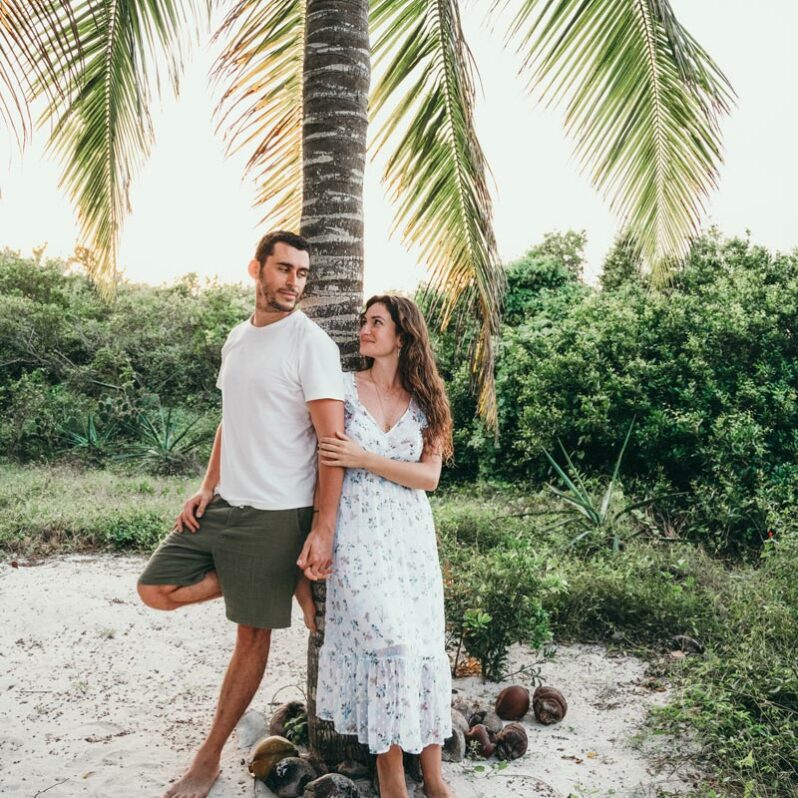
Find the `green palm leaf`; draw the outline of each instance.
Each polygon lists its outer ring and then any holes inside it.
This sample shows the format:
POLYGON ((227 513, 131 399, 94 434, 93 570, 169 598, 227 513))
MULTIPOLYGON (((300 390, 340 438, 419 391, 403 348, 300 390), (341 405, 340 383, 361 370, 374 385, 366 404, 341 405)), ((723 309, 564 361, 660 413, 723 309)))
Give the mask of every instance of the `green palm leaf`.
MULTIPOLYGON (((94 255, 92 275, 106 294, 113 293, 118 272, 117 247, 120 229, 129 207, 128 191, 131 181, 151 148, 150 86, 161 86, 155 65, 161 52, 167 57, 169 77, 176 91, 187 33, 197 30, 201 0, 84 0, 72 3, 72 19, 61 13, 55 21, 58 38, 65 43, 65 55, 57 65, 60 76, 77 75, 75 86, 63 100, 50 102, 43 118, 54 123, 49 146, 57 154, 62 167, 61 186, 66 189, 77 210, 81 236, 94 255)), ((40 91, 47 90, 48 80, 38 85, 40 91)))
POLYGON ((567 102, 566 129, 576 140, 576 155, 592 173, 593 182, 611 201, 611 205, 639 242, 656 281, 662 282, 672 259, 685 253, 691 236, 697 231, 708 193, 716 187, 722 151, 718 117, 728 111, 734 96, 730 83, 706 52, 677 21, 667 0, 524 0, 509 35, 519 37, 533 87, 541 87, 543 98, 567 102))
POLYGON ((503 279, 496 252, 486 162, 473 126, 474 64, 463 35, 457 2, 453 0, 431 3, 416 0, 376 0, 371 15, 377 76, 372 98, 372 111, 382 121, 374 142, 375 154, 390 143, 392 149, 383 178, 397 207, 397 227, 402 227, 404 242, 417 245, 431 276, 427 292, 434 313, 444 328, 455 311, 478 317, 481 326, 472 353, 473 372, 479 387, 479 411, 495 429, 497 419, 493 375, 493 337, 498 333, 503 279))
POLYGON ((34 92, 34 84, 47 82, 53 97, 61 96, 67 87, 61 83, 57 66, 64 43, 58 36, 58 25, 53 24, 60 16, 71 22, 71 13, 68 1, 34 0, 26 2, 15 0, 0 0, 0 119, 11 131, 21 149, 25 145, 32 131, 33 126, 28 104, 34 92))
POLYGON ((265 3, 260 0, 239 0, 222 23, 216 38, 226 38, 228 42, 214 69, 216 78, 230 82, 217 108, 218 129, 225 126, 231 152, 252 148, 246 170, 254 174, 260 186, 255 204, 269 208, 263 222, 279 228, 298 229, 302 203, 302 82, 305 11, 305 0, 278 0, 274 3, 265 3))

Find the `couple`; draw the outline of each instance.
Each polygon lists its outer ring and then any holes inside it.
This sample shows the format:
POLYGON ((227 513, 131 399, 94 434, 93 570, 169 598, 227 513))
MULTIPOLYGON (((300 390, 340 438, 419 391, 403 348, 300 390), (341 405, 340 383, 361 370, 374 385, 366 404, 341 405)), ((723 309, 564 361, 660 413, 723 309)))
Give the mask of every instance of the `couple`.
POLYGON ((217 387, 222 390, 223 410, 205 477, 197 494, 187 500, 171 534, 162 542, 138 580, 139 597, 151 608, 170 610, 223 596, 228 619, 237 624, 236 646, 225 676, 211 730, 185 775, 163 798, 205 798, 218 775, 221 749, 258 689, 266 667, 272 629, 289 627, 292 595, 296 595, 308 627, 315 631, 315 614, 309 580, 328 579, 325 641, 319 656, 317 715, 332 721, 338 733, 355 735, 375 754, 382 798, 407 798, 401 752, 420 753, 425 793, 430 798, 454 798, 441 775, 441 744, 451 733, 449 660, 444 649, 443 591, 431 510, 424 491, 436 488, 443 458, 451 455, 452 423, 443 383, 437 371, 423 318, 413 301, 397 296, 371 297, 361 318, 360 350, 369 367, 362 372, 342 374, 335 343, 297 308, 310 270, 309 244, 302 237, 279 230, 262 238, 248 269, 257 286, 255 314, 232 330, 224 345, 217 387))

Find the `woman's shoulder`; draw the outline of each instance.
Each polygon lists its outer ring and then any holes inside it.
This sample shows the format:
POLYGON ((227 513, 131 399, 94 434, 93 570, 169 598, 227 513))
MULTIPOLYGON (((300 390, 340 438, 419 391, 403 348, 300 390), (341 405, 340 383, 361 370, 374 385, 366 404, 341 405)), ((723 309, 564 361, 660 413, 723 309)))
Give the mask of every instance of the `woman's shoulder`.
POLYGON ((345 399, 352 402, 357 396, 357 386, 355 377, 356 371, 343 371, 343 378, 345 393, 345 399))
POLYGON ((428 419, 423 409, 414 394, 411 394, 411 397, 409 407, 410 414, 414 422, 418 425, 421 430, 428 426, 428 419))

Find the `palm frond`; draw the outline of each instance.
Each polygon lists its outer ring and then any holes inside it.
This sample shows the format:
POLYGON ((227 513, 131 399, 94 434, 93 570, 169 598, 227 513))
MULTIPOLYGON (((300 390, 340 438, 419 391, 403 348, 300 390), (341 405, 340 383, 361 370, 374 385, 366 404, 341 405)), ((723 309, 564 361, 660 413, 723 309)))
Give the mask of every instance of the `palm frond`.
POLYGON ((58 36, 58 27, 52 24, 59 16, 71 23, 71 10, 67 0, 31 0, 25 3, 14 0, 0 0, 0 119, 12 133, 21 150, 27 142, 34 127, 28 104, 35 93, 34 84, 46 82, 53 97, 62 96, 68 87, 62 82, 63 78, 74 79, 74 75, 62 75, 57 67, 65 42, 58 36))
POLYGON ((418 0, 378 0, 370 11, 377 76, 372 97, 372 111, 382 122, 374 140, 375 154, 390 143, 392 147, 383 178, 397 207, 397 227, 401 227, 404 242, 417 246, 431 276, 426 290, 433 313, 444 328, 455 312, 477 317, 481 326, 472 351, 472 372, 479 387, 479 410, 490 426, 496 429, 497 417, 493 372, 494 338, 499 328, 501 300, 504 282, 496 251, 486 162, 474 129, 473 110, 475 99, 473 59, 464 38, 456 0, 429 3, 418 0))
POLYGON ((260 0, 238 0, 223 22, 215 37, 229 39, 214 68, 215 78, 230 82, 216 110, 218 121, 217 130, 225 126, 230 151, 252 150, 245 170, 254 175, 260 186, 254 204, 268 208, 263 221, 280 228, 298 229, 302 204, 302 83, 305 7, 305 0, 278 0, 274 3, 265 3, 260 0))
MULTIPOLYGON (((55 124, 48 144, 58 157, 62 168, 61 182, 76 207, 82 240, 94 254, 91 276, 108 296, 114 292, 118 271, 117 249, 120 227, 129 208, 129 184, 152 147, 150 104, 152 86, 161 87, 156 62, 166 55, 168 76, 176 91, 183 51, 190 33, 197 30, 203 17, 199 9, 203 0, 82 0, 72 3, 71 18, 59 13, 53 24, 66 53, 56 66, 60 76, 77 75, 73 90, 63 99, 50 102, 42 118, 55 124)), ((37 91, 47 90, 48 79, 38 84, 37 91)))
POLYGON ((729 111, 735 95, 727 78, 707 53, 677 20, 667 0, 544 0, 524 0, 509 34, 520 41, 532 87, 541 87, 543 99, 567 103, 565 122, 568 133, 576 139, 576 156, 592 173, 593 181, 640 244, 655 281, 663 282, 673 259, 683 255, 699 226, 708 194, 716 187, 722 152, 719 117, 729 111))

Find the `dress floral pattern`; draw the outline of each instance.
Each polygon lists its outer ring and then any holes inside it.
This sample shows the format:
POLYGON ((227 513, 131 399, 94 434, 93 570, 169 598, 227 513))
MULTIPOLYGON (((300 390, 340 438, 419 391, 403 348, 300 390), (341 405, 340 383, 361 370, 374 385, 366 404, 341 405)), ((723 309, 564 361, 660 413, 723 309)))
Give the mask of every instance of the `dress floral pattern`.
MULTIPOLYGON (((444 646, 444 612, 443 589, 433 519, 425 491, 404 487, 361 469, 348 469, 344 479, 334 543, 333 574, 328 578, 324 644, 320 650, 317 692, 317 716, 332 721, 338 733, 354 735, 374 753, 385 753, 393 743, 414 754, 431 743, 441 744, 451 733, 451 682, 449 661, 444 646)), ((413 398, 400 420, 386 434, 358 399, 354 373, 345 374, 345 433, 363 448, 395 460, 419 461, 422 451, 422 432, 427 420, 413 398)))

